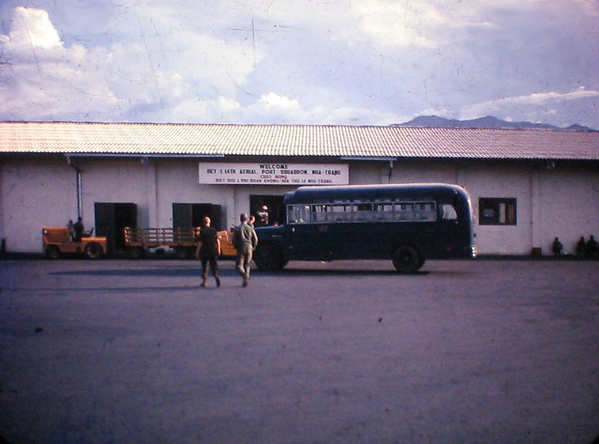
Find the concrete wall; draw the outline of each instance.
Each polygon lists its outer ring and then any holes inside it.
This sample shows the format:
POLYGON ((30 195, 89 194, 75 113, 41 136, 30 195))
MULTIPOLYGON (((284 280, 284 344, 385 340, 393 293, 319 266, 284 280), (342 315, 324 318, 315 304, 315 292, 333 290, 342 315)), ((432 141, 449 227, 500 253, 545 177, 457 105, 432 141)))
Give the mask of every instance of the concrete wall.
POLYGON ((469 169, 466 187, 471 193, 474 209, 476 229, 475 227, 477 248, 481 254, 530 254, 533 246, 531 226, 532 210, 530 178, 530 171, 526 168, 521 168, 510 166, 499 168, 491 166, 482 166, 469 169), (479 198, 517 198, 517 225, 479 225, 479 198))
MULTIPOLYGON (((475 221, 476 243, 481 254, 530 254, 533 247, 544 249, 542 253, 549 254, 554 236, 559 236, 567 253, 572 253, 579 236, 599 235, 599 173, 596 167, 566 167, 558 163, 553 170, 525 163, 495 164, 425 160, 421 161, 395 161, 390 175, 390 162, 350 162, 350 184, 436 182, 456 183, 467 188, 473 199, 475 221), (478 205, 480 197, 517 198, 517 226, 478 226, 478 205)), ((221 205, 224 212, 223 224, 228 227, 238 224, 238 213, 249 211, 250 195, 282 195, 295 187, 273 186, 200 185, 198 179, 198 160, 187 159, 173 160, 141 159, 77 158, 71 160, 81 172, 81 211, 87 229, 93 227, 95 222, 94 206, 95 202, 134 202, 138 209, 138 225, 146 227, 172 227, 172 203, 211 203, 221 205)), ((6 239, 7 252, 41 252, 41 226, 63 225, 77 217, 77 172, 63 157, 50 160, 5 160, 0 166, 0 238, 6 239)))
MULTIPOLYGON (((82 193, 82 214, 86 228, 95 226, 95 211, 94 206, 96 202, 125 203, 132 202, 138 204, 138 217, 145 215, 149 206, 148 197, 148 189, 146 173, 146 168, 140 160, 122 159, 91 159, 73 160, 81 171, 82 193)), ((138 221, 140 226, 144 225, 145 220, 142 216, 138 221)))
POLYGON ((1 164, 0 187, 2 191, 0 216, 2 217, 2 239, 6 239, 6 250, 10 252, 41 252, 41 229, 43 225, 54 226, 65 226, 69 219, 77 219, 76 171, 68 165, 66 159, 62 161, 18 161, 1 164))
MULTIPOLYGON (((554 169, 548 169, 542 164, 473 162, 469 163, 453 162, 415 161, 395 162, 391 179, 391 183, 438 182, 455 183, 465 187, 472 197, 477 248, 480 254, 513 254, 526 255, 531 254, 533 248, 541 248, 544 254, 551 254, 551 245, 555 236, 560 238, 566 254, 575 254, 575 245, 581 236, 599 235, 599 172, 595 166, 570 166, 558 163, 554 169), (479 225, 479 198, 517 198, 517 225, 479 225)), ((386 179, 388 168, 381 166, 380 176, 386 179)))
POLYGON ((564 246, 565 253, 574 255, 577 242, 582 235, 588 240, 590 234, 599 237, 599 172, 596 168, 588 169, 560 167, 559 163, 554 170, 541 171, 538 178, 539 186, 538 196, 539 206, 538 217, 534 219, 538 239, 536 245, 543 248, 543 252, 550 253, 553 237, 559 237, 564 246))

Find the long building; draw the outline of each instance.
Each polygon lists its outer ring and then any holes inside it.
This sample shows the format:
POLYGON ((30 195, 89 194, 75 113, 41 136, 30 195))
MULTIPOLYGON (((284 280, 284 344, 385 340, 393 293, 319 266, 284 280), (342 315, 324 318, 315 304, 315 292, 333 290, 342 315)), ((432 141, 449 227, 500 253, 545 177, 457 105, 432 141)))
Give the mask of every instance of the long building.
POLYGON ((573 253, 580 236, 599 235, 599 132, 583 131, 341 126, 252 125, 0 122, 0 236, 4 252, 41 253, 41 226, 60 226, 81 215, 87 228, 93 228, 98 235, 108 235, 111 250, 123 249, 122 229, 126 226, 149 227, 195 227, 208 214, 220 230, 236 225, 239 212, 255 213, 261 223, 283 222, 282 195, 302 185, 436 182, 458 184, 467 189, 472 197, 476 224, 476 242, 479 253, 514 255, 549 254, 554 237, 559 237, 567 253, 573 253))

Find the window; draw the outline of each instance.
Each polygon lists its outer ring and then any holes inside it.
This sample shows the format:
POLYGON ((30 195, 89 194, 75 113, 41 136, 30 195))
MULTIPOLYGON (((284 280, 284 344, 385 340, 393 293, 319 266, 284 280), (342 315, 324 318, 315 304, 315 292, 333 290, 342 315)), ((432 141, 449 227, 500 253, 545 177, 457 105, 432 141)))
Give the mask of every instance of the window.
POLYGON ((447 220, 454 221, 458 219, 457 213, 455 209, 452 205, 448 204, 442 204, 441 206, 442 214, 442 218, 443 220, 447 220))
POLYGON ((293 204, 288 206, 287 213, 288 217, 287 221, 291 224, 310 223, 324 223, 379 222, 406 222, 410 221, 423 222, 435 222, 437 218, 437 207, 435 201, 419 202, 354 202, 347 203, 303 204, 293 204))
POLYGON ((516 208, 517 200, 514 198, 479 198, 479 221, 480 225, 517 225, 517 213, 516 208))
POLYGON ((288 208, 288 214, 287 221, 290 223, 307 223, 310 219, 310 207, 306 205, 289 205, 288 208))

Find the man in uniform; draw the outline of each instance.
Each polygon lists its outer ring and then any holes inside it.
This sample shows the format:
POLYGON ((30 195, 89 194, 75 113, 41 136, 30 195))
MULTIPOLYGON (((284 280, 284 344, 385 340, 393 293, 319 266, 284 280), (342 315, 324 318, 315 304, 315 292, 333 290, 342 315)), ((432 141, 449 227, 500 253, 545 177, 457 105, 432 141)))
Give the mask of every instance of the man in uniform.
POLYGON ((78 221, 74 224, 73 229, 73 240, 76 242, 80 242, 83 236, 84 230, 84 226, 82 221, 82 217, 78 217, 78 221))
POLYGON ((254 249, 255 249, 258 243, 258 237, 253 227, 248 224, 249 219, 247 214, 243 213, 240 217, 241 224, 236 227, 233 239, 233 244, 237 251, 236 265, 239 272, 243 279, 243 286, 246 287, 250 276, 251 263, 254 249))
POLYGON ((219 276, 218 265, 218 256, 221 251, 220 239, 218 237, 217 232, 211 225, 211 219, 208 217, 204 217, 204 225, 201 229, 198 239, 198 245, 196 251, 196 258, 201 259, 202 267, 202 274, 203 280, 201 286, 206 288, 208 275, 208 264, 216 280, 216 284, 219 288, 221 284, 219 276))

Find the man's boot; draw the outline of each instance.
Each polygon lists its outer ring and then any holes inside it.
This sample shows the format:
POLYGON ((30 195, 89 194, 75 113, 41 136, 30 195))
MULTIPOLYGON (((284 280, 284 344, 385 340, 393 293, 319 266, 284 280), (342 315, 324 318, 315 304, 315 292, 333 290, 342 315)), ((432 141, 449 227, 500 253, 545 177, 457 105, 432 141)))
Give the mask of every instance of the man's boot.
POLYGON ((220 278, 218 274, 216 274, 215 277, 217 287, 220 287, 221 285, 221 283, 220 278))
POLYGON ((202 281, 201 287, 206 287, 207 285, 207 278, 205 275, 203 278, 203 283, 202 281))

